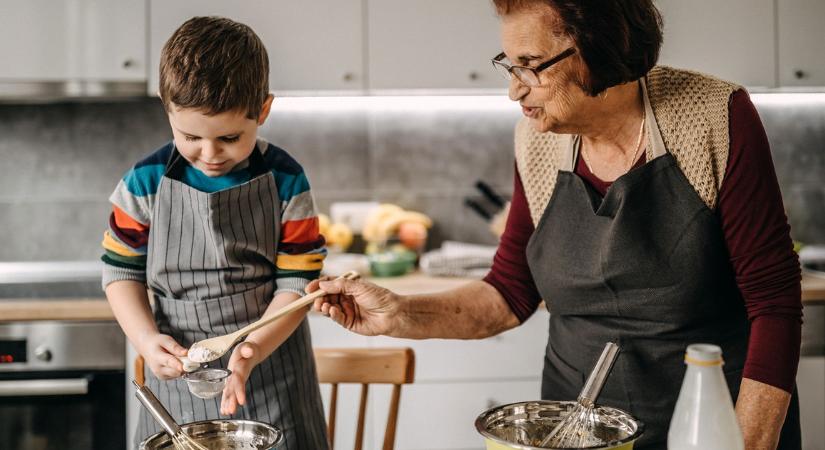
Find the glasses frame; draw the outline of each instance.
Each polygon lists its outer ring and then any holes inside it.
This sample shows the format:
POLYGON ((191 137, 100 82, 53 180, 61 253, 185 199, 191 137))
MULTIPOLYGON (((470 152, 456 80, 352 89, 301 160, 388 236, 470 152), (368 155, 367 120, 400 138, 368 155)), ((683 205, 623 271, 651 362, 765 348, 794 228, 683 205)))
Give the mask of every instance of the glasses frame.
POLYGON ((490 60, 496 70, 508 79, 514 77, 525 86, 532 87, 540 86, 539 73, 545 70, 576 53, 576 49, 571 47, 535 67, 531 67, 519 65, 510 65, 501 61, 507 56, 503 51, 490 60), (537 81, 535 84, 526 82, 517 72, 516 69, 532 72, 537 81), (498 70, 500 66, 509 76, 498 70))

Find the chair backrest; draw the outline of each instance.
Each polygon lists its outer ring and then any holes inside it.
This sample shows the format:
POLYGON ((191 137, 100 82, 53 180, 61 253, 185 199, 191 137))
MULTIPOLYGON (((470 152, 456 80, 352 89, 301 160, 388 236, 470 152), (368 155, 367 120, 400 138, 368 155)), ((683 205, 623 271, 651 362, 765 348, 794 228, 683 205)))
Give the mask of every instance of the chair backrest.
POLYGON ((354 450, 362 450, 368 388, 369 384, 393 384, 392 393, 382 450, 392 450, 394 446, 400 398, 401 385, 414 382, 415 361, 414 352, 411 348, 314 348, 319 381, 332 385, 328 423, 328 430, 332 446, 334 447, 338 387, 339 383, 353 383, 362 384, 354 450))

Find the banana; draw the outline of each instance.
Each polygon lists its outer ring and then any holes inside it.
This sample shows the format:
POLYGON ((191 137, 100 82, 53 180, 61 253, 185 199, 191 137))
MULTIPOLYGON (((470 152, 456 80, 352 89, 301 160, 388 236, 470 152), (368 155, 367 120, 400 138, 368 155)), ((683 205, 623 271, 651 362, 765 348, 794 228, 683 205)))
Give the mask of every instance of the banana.
POLYGON ((408 222, 419 223, 428 229, 432 227, 432 220, 427 216, 421 213, 412 211, 402 211, 387 218, 381 222, 377 229, 377 235, 379 239, 386 239, 394 233, 396 232, 400 224, 408 222))
POLYGON ((368 215, 364 222, 364 226, 362 232, 363 238, 367 241, 373 241, 382 239, 378 232, 381 223, 389 217, 398 213, 403 212, 403 209, 397 205, 385 203, 378 206, 368 215))

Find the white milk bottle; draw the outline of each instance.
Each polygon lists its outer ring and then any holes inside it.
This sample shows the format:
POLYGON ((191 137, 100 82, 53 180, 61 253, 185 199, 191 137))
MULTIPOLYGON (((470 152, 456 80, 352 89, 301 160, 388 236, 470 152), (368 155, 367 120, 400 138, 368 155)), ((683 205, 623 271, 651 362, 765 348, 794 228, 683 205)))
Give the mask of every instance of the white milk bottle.
POLYGON ((668 436, 668 450, 744 450, 743 437, 738 424, 730 394, 722 369, 722 351, 719 346, 707 344, 692 344, 687 347, 685 358, 687 369, 671 421, 668 436))

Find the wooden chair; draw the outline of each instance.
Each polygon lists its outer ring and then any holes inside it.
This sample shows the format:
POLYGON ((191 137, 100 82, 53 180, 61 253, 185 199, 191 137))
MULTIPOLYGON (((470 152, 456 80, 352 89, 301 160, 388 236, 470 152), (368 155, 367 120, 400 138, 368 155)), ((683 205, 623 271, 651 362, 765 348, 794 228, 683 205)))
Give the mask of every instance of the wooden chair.
POLYGON ((142 356, 138 355, 135 359, 134 368, 134 380, 139 386, 143 386, 145 382, 144 361, 142 356))
POLYGON ((328 423, 328 431, 333 449, 335 432, 338 385, 342 383, 355 383, 362 384, 354 450, 362 450, 368 390, 369 384, 392 384, 393 388, 382 450, 393 450, 395 439, 401 389, 401 384, 409 384, 414 381, 415 359, 413 350, 408 348, 317 348, 314 351, 318 374, 320 383, 327 383, 332 385, 328 423))

